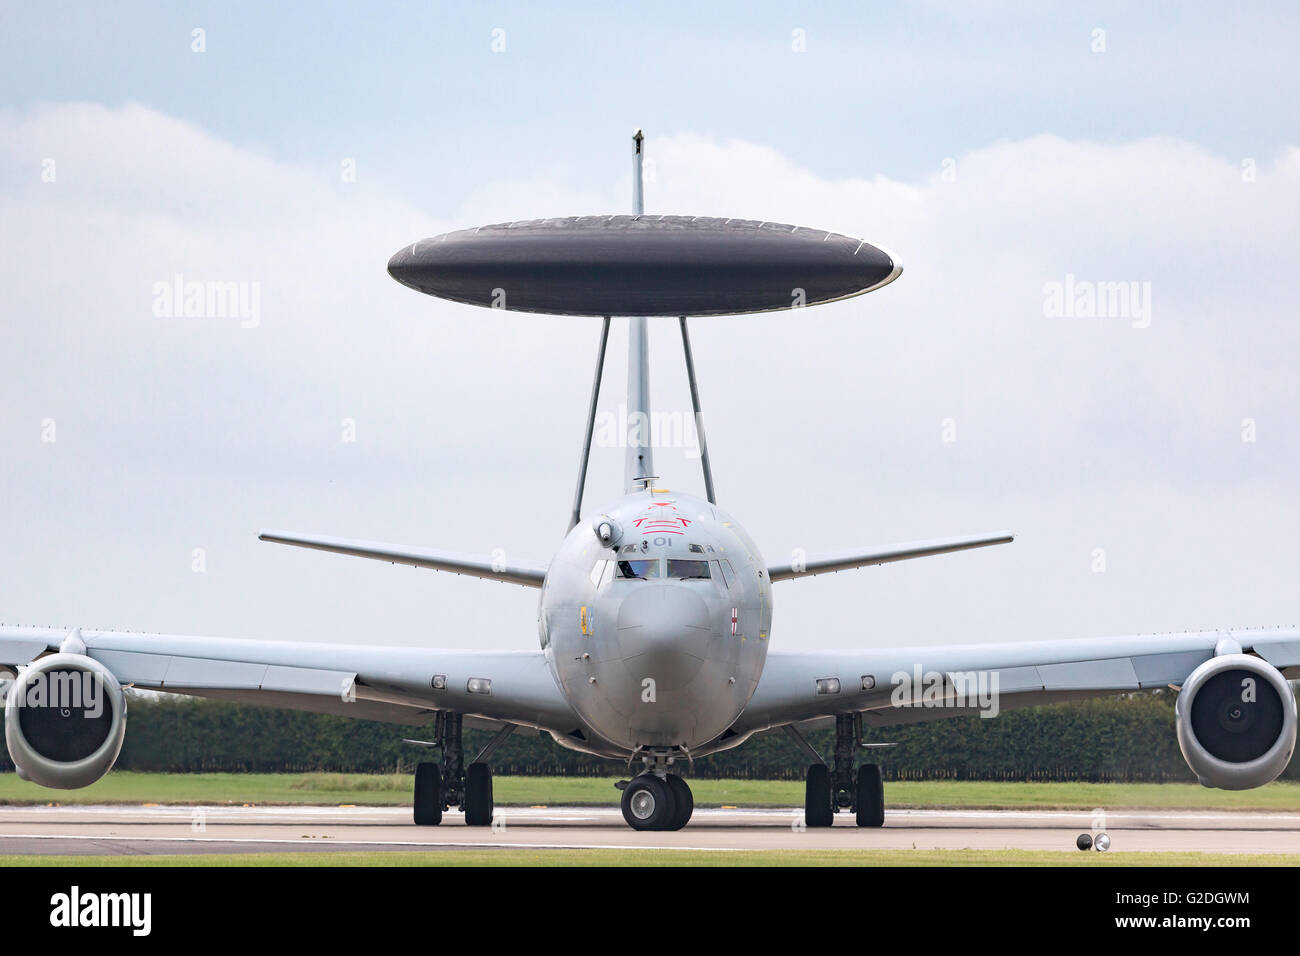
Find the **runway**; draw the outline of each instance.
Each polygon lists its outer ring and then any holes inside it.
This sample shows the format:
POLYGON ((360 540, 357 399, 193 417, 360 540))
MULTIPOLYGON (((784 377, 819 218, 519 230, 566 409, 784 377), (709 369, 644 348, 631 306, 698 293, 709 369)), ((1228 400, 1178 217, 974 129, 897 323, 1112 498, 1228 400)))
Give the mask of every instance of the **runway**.
MULTIPOLYGON (((529 847, 691 850, 725 853, 742 850, 1005 849, 1048 850, 1075 853, 1075 837, 1094 828, 1091 811, 888 810, 883 829, 857 829, 849 816, 840 814, 831 829, 805 829, 801 809, 697 809, 689 825, 679 832, 635 832, 626 826, 617 808, 499 808, 492 828, 467 828, 460 813, 449 812, 439 827, 415 827, 407 807, 115 806, 21 807, 0 807, 0 854, 121 855, 347 851, 430 851, 529 847)), ((1300 813, 1181 811, 1108 812, 1100 823, 1112 839, 1111 853, 1154 851, 1195 851, 1225 853, 1300 853, 1300 813)))

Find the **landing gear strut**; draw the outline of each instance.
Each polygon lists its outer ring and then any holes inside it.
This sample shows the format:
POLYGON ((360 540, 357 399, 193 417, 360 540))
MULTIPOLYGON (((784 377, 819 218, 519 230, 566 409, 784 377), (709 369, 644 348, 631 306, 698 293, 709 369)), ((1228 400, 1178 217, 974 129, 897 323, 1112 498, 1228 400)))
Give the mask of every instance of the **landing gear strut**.
POLYGON ((441 823, 443 812, 455 808, 465 811, 465 824, 471 826, 488 826, 492 823, 494 808, 491 767, 485 760, 513 730, 515 725, 506 724, 465 770, 462 739, 462 716, 458 713, 439 711, 436 718, 434 745, 442 750, 443 763, 421 762, 416 769, 413 806, 416 825, 437 825, 441 823))
MULTIPOLYGON (((836 716, 836 737, 832 769, 824 762, 813 763, 807 771, 805 797, 805 823, 808 828, 833 826, 834 813, 842 809, 854 812, 857 827, 881 827, 884 821, 883 785, 879 767, 874 764, 866 764, 855 770, 855 756, 862 734, 860 713, 836 716)), ((791 734, 809 753, 817 754, 791 726, 791 734)))

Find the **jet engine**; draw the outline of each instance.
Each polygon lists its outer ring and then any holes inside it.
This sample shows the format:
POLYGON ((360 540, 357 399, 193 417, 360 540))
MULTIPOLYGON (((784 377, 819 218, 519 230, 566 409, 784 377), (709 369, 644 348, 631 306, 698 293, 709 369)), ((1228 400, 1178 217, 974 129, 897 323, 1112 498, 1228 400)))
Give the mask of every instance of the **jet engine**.
POLYGON ((1176 703, 1176 726, 1179 745, 1186 762, 1204 786, 1229 790, 1243 790, 1261 786, 1277 778, 1289 763, 1297 738, 1297 708, 1292 688, 1279 670, 1259 658, 1239 653, 1216 656, 1198 666, 1184 683, 1176 703))
POLYGON ((8 751, 21 778, 51 789, 77 789, 95 782, 112 768, 123 744, 126 721, 126 698, 118 681, 102 664, 82 654, 60 653, 42 658, 27 667, 12 680, 5 696, 5 735, 8 751))

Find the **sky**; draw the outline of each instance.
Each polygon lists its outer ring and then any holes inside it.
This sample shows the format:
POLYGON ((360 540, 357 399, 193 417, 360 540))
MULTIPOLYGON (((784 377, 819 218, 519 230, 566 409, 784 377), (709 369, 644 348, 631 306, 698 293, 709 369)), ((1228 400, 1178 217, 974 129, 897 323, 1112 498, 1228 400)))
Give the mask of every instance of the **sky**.
MULTIPOLYGON (((1297 623, 1300 449, 1294 383, 1300 352, 1292 289, 1300 251, 1300 72, 1294 64, 1300 13, 1288 5, 959 3, 890 4, 239 4, 6 5, 0 20, 0 622, 281 639, 504 649, 537 647, 535 590, 259 543, 257 530, 271 528, 548 561, 567 526, 599 322, 505 313, 436 301, 395 284, 384 267, 398 246, 450 229, 531 217, 630 211, 632 130, 647 132, 646 212, 764 218, 853 234, 897 252, 907 268, 898 282, 864 297, 796 313, 695 320, 692 335, 718 496, 775 565, 792 555, 1010 529, 1014 545, 776 584, 772 647, 798 650, 1022 640, 1297 623), (246 315, 192 315, 161 300, 176 278, 243 289, 246 315)), ((652 401, 669 413, 690 408, 675 322, 652 321, 652 401)), ((622 450, 597 448, 585 500, 593 513, 620 493, 622 450)), ((655 462, 670 487, 700 490, 699 463, 668 447, 655 462)), ((623 400, 626 329, 616 321, 601 409, 623 400)))

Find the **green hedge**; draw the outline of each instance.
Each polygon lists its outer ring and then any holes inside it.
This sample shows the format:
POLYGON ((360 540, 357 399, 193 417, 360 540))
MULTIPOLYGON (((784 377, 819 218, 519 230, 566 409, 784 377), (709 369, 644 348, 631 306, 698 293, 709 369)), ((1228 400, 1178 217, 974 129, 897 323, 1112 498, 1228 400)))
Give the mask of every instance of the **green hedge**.
MULTIPOLYGON (((993 719, 962 717, 869 732, 869 741, 896 741, 899 746, 876 755, 888 779, 1192 781, 1179 752, 1174 729, 1173 692, 1156 692, 1011 711, 993 719)), ((132 700, 125 744, 117 766, 131 771, 218 772, 382 772, 408 769, 430 752, 401 742, 402 736, 427 739, 432 730, 214 701, 137 697, 132 700)), ((797 779, 805 772, 806 758, 785 734, 778 732, 756 737, 737 748, 698 760, 691 773, 698 777, 797 779)), ((621 772, 622 763, 583 755, 559 746, 549 737, 519 730, 493 755, 493 764, 498 773, 529 775, 607 775, 621 772)), ((485 731, 466 731, 466 752, 471 756, 491 735, 485 731)), ((833 735, 829 730, 810 735, 813 745, 829 757, 833 735)), ((1284 776, 1297 777, 1294 764, 1284 776)))

